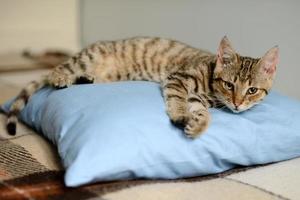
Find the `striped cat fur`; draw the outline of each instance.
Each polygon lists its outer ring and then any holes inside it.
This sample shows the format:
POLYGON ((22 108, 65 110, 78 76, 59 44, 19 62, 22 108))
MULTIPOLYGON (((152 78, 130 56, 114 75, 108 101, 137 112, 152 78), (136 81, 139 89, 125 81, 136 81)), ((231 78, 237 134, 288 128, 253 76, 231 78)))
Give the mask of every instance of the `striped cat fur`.
POLYGON ((65 88, 74 84, 111 82, 115 81, 140 80, 152 81, 160 83, 166 105, 166 111, 173 123, 182 126, 186 135, 193 138, 204 132, 210 123, 209 107, 226 107, 235 112, 245 111, 261 101, 268 93, 272 85, 278 61, 279 50, 277 46, 273 47, 261 58, 254 58, 242 56, 236 53, 226 35, 221 41, 216 54, 192 47, 178 41, 154 37, 138 37, 114 41, 101 41, 94 43, 55 68, 45 77, 40 81, 33 81, 21 91, 11 106, 8 116, 7 125, 8 133, 12 135, 16 133, 17 116, 24 107, 32 94, 42 87, 48 85, 57 88, 65 88))

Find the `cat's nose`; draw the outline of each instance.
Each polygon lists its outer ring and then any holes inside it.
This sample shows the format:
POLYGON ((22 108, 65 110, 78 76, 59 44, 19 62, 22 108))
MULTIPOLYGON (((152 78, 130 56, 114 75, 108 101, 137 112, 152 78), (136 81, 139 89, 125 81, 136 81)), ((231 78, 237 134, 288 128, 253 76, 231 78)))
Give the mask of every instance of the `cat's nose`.
POLYGON ((239 110, 239 106, 243 103, 239 102, 235 102, 234 104, 235 108, 235 110, 239 110))

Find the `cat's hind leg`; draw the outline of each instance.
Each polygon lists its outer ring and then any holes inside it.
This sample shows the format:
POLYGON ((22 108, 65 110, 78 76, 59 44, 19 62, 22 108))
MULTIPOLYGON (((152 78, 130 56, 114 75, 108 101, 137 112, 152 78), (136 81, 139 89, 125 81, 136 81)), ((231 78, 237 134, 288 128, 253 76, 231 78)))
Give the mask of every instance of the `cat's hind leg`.
POLYGON ((76 74, 72 71, 68 70, 70 68, 68 67, 64 67, 68 64, 62 64, 58 66, 47 76, 47 80, 48 84, 58 89, 60 89, 68 87, 75 83, 76 78, 76 74))
POLYGON ((65 62, 61 64, 54 68, 54 70, 49 74, 47 78, 48 82, 49 85, 54 86, 54 87, 59 89, 68 87, 74 84, 94 83, 95 78, 92 73, 93 69, 94 56, 92 55, 95 53, 88 49, 85 49, 65 62))

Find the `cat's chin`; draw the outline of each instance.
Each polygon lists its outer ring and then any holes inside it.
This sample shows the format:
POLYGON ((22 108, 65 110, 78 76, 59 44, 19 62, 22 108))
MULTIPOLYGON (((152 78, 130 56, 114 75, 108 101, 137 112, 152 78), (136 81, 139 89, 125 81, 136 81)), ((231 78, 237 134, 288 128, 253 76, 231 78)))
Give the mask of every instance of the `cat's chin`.
POLYGON ((242 110, 230 109, 232 112, 237 114, 242 112, 246 110, 242 110))
POLYGON ((237 109, 232 107, 233 106, 227 106, 229 110, 233 111, 232 112, 237 114, 245 111, 249 109, 250 107, 245 108, 241 108, 237 109))

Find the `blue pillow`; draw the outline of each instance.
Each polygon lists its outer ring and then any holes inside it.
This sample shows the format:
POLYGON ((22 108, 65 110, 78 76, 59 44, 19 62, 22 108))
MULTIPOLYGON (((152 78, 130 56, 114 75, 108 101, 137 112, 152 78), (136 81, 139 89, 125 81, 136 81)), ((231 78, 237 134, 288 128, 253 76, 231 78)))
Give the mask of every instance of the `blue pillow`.
MULTIPOLYGON (((172 179, 211 174, 221 172, 239 165, 250 165, 266 163, 289 159, 300 156, 300 103, 274 92, 269 95, 263 103, 246 112, 235 114, 225 110, 211 109, 212 122, 207 132, 197 139, 189 139, 184 136, 183 131, 172 125, 165 111, 165 107, 161 92, 158 84, 147 82, 117 82, 119 83, 84 85, 80 85, 60 90, 54 90, 50 88, 44 88, 33 96, 21 114, 21 119, 56 144, 64 166, 66 168, 65 181, 67 186, 78 186, 99 181, 105 181, 140 178, 161 179, 172 179)), ((8 102, 3 108, 7 111, 8 102)))

